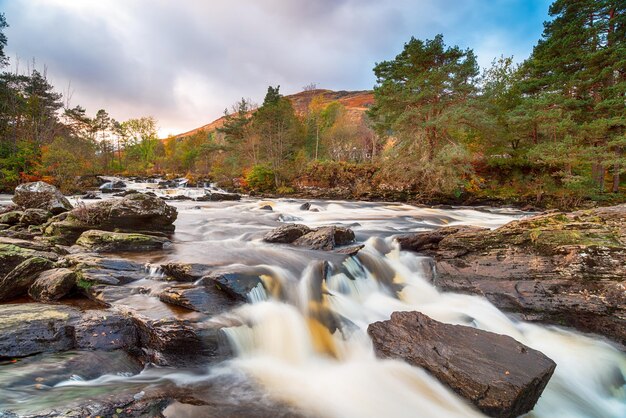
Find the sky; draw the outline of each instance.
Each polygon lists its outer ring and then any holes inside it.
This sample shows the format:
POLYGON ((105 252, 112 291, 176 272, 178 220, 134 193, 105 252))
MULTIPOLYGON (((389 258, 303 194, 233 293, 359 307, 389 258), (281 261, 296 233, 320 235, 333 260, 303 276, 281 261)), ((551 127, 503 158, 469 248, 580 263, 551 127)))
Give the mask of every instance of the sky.
POLYGON ((52 84, 69 99, 69 106, 82 105, 91 116, 103 107, 118 121, 149 115, 157 118, 160 136, 184 132, 208 123, 222 115, 224 110, 243 97, 261 103, 268 85, 280 85, 283 95, 296 93, 312 82, 320 88, 336 90, 367 90, 376 84, 372 69, 377 62, 395 58, 409 38, 430 39, 442 32, 446 44, 474 49, 482 68, 500 55, 511 56, 518 62, 528 57, 541 34, 551 0, 171 0, 0 0, 0 9, 10 26, 5 32, 8 38, 7 54, 11 61, 10 69, 22 72, 30 68, 45 69, 52 84))

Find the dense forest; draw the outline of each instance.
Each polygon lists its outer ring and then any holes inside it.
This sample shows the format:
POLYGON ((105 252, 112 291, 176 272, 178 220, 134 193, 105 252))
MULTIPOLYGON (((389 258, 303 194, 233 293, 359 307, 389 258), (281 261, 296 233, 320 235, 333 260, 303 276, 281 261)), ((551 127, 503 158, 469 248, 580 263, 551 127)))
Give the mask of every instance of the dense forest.
MULTIPOLYGON (((70 107, 48 81, 45 72, 32 68, 26 73, 4 71, 0 76, 0 189, 11 190, 17 183, 42 177, 70 192, 76 189, 78 175, 107 174, 184 176, 209 179, 234 189, 280 194, 303 193, 317 188, 333 192, 335 197, 403 199, 428 202, 494 202, 569 207, 589 201, 612 202, 625 200, 626 149, 626 3, 618 0, 556 0, 549 9, 550 18, 530 57, 518 65, 512 57, 502 56, 481 72, 473 50, 446 45, 442 34, 426 40, 409 39, 399 56, 376 64, 372 106, 358 118, 341 102, 324 100, 323 94, 311 98, 303 112, 271 85, 261 106, 244 99, 232 106, 216 129, 199 130, 190 135, 158 139, 155 119, 147 117, 118 122, 101 109, 91 118, 81 106, 70 107)), ((2 31, 8 24, 0 14, 0 65, 7 69, 9 61, 4 52, 7 40, 2 31)), ((305 89, 316 93, 314 85, 305 89)))

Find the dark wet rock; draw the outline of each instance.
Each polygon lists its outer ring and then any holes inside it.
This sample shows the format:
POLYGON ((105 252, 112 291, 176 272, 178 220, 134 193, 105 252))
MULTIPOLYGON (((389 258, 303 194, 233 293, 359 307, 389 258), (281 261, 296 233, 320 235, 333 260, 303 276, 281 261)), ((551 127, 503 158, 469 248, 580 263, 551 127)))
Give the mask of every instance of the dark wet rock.
POLYGON ((415 366, 422 367, 439 380, 476 405, 481 411, 490 416, 512 418, 532 410, 557 366, 553 361, 541 353, 526 346, 509 337, 465 326, 444 324, 434 320, 418 312, 394 312, 389 320, 370 324, 368 332, 373 341, 375 351, 378 357, 401 359, 415 366))
POLYGON ((225 193, 213 192, 211 193, 207 193, 206 195, 195 198, 196 201, 237 201, 241 199, 241 197, 239 194, 231 193, 225 193))
POLYGON ((11 211, 0 215, 0 223, 10 225, 15 225, 19 223, 23 215, 23 211, 11 211))
POLYGON ((102 192, 103 193, 111 193, 121 191, 123 191, 127 186, 123 181, 119 180, 115 181, 110 181, 103 184, 99 186, 99 188, 102 192))
POLYGON ((248 302, 250 292, 259 286, 264 286, 263 283, 258 274, 251 272, 214 272, 204 277, 202 280, 205 285, 210 287, 213 286, 226 294, 235 300, 246 302, 248 302))
POLYGON ((39 181, 37 182, 25 183, 17 186, 13 198, 13 202, 20 207, 24 209, 32 208, 43 209, 56 214, 68 211, 72 209, 72 205, 70 203, 56 187, 44 182, 39 181))
POLYGON ((306 234, 312 231, 311 229, 305 225, 299 224, 286 224, 274 229, 266 234, 263 239, 267 242, 274 243, 291 243, 306 234))
POLYGON ((127 315, 114 310, 93 310, 82 312, 77 308, 61 305, 53 305, 38 303, 0 305, 0 358, 7 357, 22 357, 42 352, 56 352, 74 349, 95 349, 100 350, 131 349, 137 345, 138 337, 134 323, 127 315))
POLYGON ((337 254, 342 254, 350 256, 355 256, 360 250, 364 248, 364 245, 360 244, 362 245, 356 245, 337 249, 333 252, 339 253, 337 254))
POLYGON ((235 306, 231 298, 226 295, 215 287, 190 284, 177 284, 163 289, 159 295, 159 298, 162 302, 179 306, 187 309, 212 315, 219 314, 224 312, 235 306))
POLYGON ((311 208, 311 204, 308 202, 307 202, 303 204, 298 208, 303 211, 307 211, 311 208))
POLYGON ((132 350, 136 348, 138 341, 138 333, 133 319, 128 315, 115 310, 90 310, 83 312, 79 320, 74 326, 74 334, 75 346, 82 349, 101 350, 128 349, 132 350))
POLYGON ((97 252, 139 252, 163 249, 166 244, 170 244, 168 239, 137 233, 124 233, 96 230, 90 230, 82 233, 75 243, 88 251, 97 252))
POLYGON ((45 223, 51 216, 52 218, 52 213, 48 211, 43 209, 29 208, 24 211, 19 221, 21 224, 33 226, 37 225, 41 225, 45 223))
POLYGON ((20 228, 21 229, 15 230, 16 225, 7 229, 0 231, 0 237, 12 238, 16 239, 25 240, 30 240, 34 239, 36 234, 20 228))
POLYGON ((429 250, 436 249, 441 241, 448 236, 460 232, 474 232, 486 231, 489 229, 470 226, 453 226, 441 228, 431 231, 417 233, 415 234, 403 235, 396 238, 402 250, 406 250, 418 252, 423 252, 429 250))
POLYGON ((65 243, 73 243, 84 232, 91 229, 107 230, 108 231, 121 230, 125 232, 146 231, 153 231, 170 232, 174 230, 173 222, 177 219, 177 210, 172 206, 168 205, 160 199, 146 194, 133 193, 121 199, 104 200, 74 209, 62 220, 55 219, 46 227, 45 234, 65 243))
POLYGON ((179 186, 179 182, 175 180, 162 180, 164 181, 159 181, 157 187, 160 189, 167 189, 176 188, 179 186))
POLYGON ((5 276, 0 279, 0 302, 17 298, 25 294, 41 272, 50 269, 54 266, 53 262, 46 258, 38 257, 34 257, 26 260, 18 265, 5 276))
POLYGON ((77 276, 75 272, 66 268, 59 268, 46 271, 39 274, 34 282, 29 289, 28 293, 31 298, 38 301, 47 302, 59 300, 68 294, 74 289, 77 280, 77 276))
POLYGON ((162 264, 161 267, 164 273, 169 277, 182 282, 190 282, 198 280, 205 276, 215 269, 215 267, 210 265, 195 263, 191 263, 171 262, 173 263, 162 264))
POLYGON ((96 256, 92 254, 74 254, 66 256, 68 267, 75 269, 78 276, 77 284, 83 289, 95 284, 103 284, 114 285, 125 284, 142 279, 148 276, 144 265, 127 259, 96 256))
POLYGON ((172 366, 185 364, 202 354, 206 348, 194 325, 188 321, 180 320, 172 318, 165 318, 157 320, 148 318, 142 315, 134 313, 133 318, 138 331, 139 339, 139 343, 150 361, 160 365, 168 365, 172 366))
POLYGON ((62 306, 28 303, 30 304, 18 304, 0 305, 0 358, 7 357, 21 357, 43 352, 65 351, 74 348, 73 334, 73 328, 67 323, 79 317, 78 309, 62 306))
POLYGON ((264 241, 272 243, 288 243, 297 246, 317 250, 331 250, 338 246, 347 245, 353 243, 355 238, 354 232, 351 229, 337 226, 333 226, 321 227, 313 230, 305 225, 299 224, 285 224, 267 233, 264 237, 264 241))
POLYGON ((347 228, 332 226, 327 227, 322 227, 315 230, 304 235, 293 242, 293 245, 315 250, 332 250, 337 246, 346 245, 354 242, 355 237, 353 231, 347 228))
POLYGON ((85 193, 82 197, 83 200, 99 200, 102 198, 99 196, 94 192, 87 192, 89 193, 85 193))
POLYGON ((626 293, 623 288, 626 275, 626 205, 568 213, 551 213, 515 221, 494 230, 455 228, 448 233, 446 228, 442 229, 443 238, 437 242, 417 236, 410 239, 413 244, 401 244, 405 248, 415 249, 434 258, 436 273, 434 284, 441 289, 460 292, 483 295, 501 309, 516 313, 524 320, 548 322, 604 335, 626 346, 626 293), (430 244, 414 244, 430 240, 430 244))
POLYGON ((273 211, 273 209, 271 205, 264 205, 260 207, 260 210, 273 211))

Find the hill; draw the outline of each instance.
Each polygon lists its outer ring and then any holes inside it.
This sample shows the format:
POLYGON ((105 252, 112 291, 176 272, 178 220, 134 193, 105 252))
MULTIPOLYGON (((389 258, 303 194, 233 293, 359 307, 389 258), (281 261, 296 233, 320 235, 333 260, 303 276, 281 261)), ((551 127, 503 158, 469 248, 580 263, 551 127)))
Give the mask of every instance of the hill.
MULTIPOLYGON (((314 97, 321 96, 324 103, 328 103, 336 101, 345 106, 349 119, 354 120, 361 119, 365 112, 374 102, 373 91, 336 91, 321 89, 314 89, 300 92, 296 94, 284 96, 292 102, 296 112, 300 115, 304 115, 314 97)), ((172 136, 177 139, 190 136, 202 131, 210 132, 224 125, 225 117, 223 116, 207 124, 186 132, 172 136)))

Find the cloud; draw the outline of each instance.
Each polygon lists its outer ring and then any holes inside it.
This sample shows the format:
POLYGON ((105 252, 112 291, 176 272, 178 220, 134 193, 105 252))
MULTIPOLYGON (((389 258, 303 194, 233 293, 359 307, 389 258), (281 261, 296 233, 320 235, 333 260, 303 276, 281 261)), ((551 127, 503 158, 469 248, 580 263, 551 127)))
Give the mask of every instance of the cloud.
POLYGON ((82 104, 91 114, 103 107, 119 120, 150 114, 157 118, 163 134, 181 132, 206 123, 221 115, 223 109, 243 96, 261 102, 268 85, 280 84, 282 93, 294 93, 310 82, 332 89, 370 89, 375 82, 371 69, 376 62, 393 58, 411 36, 426 39, 443 32, 446 43, 475 48, 481 65, 487 65, 496 55, 515 55, 519 60, 528 55, 541 32, 541 22, 547 18, 548 1, 506 0, 401 0, 384 2, 373 0, 223 0, 201 1, 129 0, 0 0, 0 10, 4 11, 11 27, 6 31, 9 41, 8 51, 15 66, 17 54, 22 70, 34 56, 40 69, 45 64, 51 80, 59 90, 65 90, 70 81, 73 91, 72 104, 82 104))

